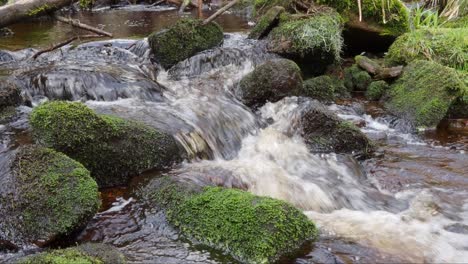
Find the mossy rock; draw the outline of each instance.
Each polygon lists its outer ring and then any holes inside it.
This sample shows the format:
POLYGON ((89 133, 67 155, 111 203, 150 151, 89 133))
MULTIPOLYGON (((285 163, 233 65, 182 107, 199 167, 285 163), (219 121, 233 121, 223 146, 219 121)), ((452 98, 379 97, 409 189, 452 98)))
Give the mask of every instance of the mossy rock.
POLYGON ((402 75, 391 87, 388 93, 389 100, 386 104, 386 108, 395 115, 408 120, 417 127, 435 127, 446 115, 450 106, 456 98, 465 96, 468 92, 466 85, 460 80, 459 75, 456 70, 431 61, 426 61, 418 60, 409 64, 404 70, 402 75))
POLYGON ((350 67, 345 69, 344 74, 345 79, 344 83, 346 87, 350 91, 366 91, 368 86, 372 81, 372 77, 365 71, 361 69, 355 64, 354 65, 350 67))
POLYGON ((379 81, 375 81, 370 84, 365 94, 366 98, 370 100, 374 100, 375 101, 380 99, 389 88, 390 87, 385 81, 381 80, 379 81))
POLYGON ((246 263, 272 263, 276 261, 282 256, 297 250, 303 243, 317 238, 317 230, 315 226, 302 212, 286 202, 266 197, 257 196, 241 190, 213 187, 195 188, 186 183, 181 183, 168 177, 154 180, 158 182, 149 186, 159 186, 158 189, 150 189, 145 192, 150 193, 150 202, 156 203, 166 209, 167 220, 176 227, 189 239, 222 251, 240 261, 246 263))
POLYGON ((261 17, 260 18, 255 26, 251 31, 249 35, 249 38, 254 39, 260 39, 266 37, 274 27, 278 25, 281 13, 286 12, 284 8, 279 6, 275 6, 270 9, 269 9, 267 13, 261 17))
POLYGON ((96 183, 91 177, 89 171, 82 165, 63 154, 50 149, 34 146, 25 146, 18 150, 11 164, 11 173, 7 173, 2 180, 3 190, 0 189, 0 214, 6 222, 0 224, 0 240, 7 240, 14 244, 38 241, 42 244, 51 242, 55 240, 69 235, 76 230, 83 227, 94 215, 100 206, 98 187, 96 183))
POLYGON ((203 25, 201 20, 191 19, 181 19, 169 28, 162 31, 151 34, 148 39, 152 52, 157 62, 167 69, 181 61, 186 59, 194 55, 199 52, 215 47, 221 44, 223 40, 223 32, 221 27, 215 22, 211 22, 206 25, 203 25))
POLYGON ((19 105, 21 101, 21 97, 19 88, 11 81, 3 79, 0 79, 0 111, 1 111, 8 107, 15 106, 19 105))
POLYGON ((369 158, 376 148, 371 141, 356 126, 349 122, 342 120, 318 101, 311 101, 307 108, 304 109, 301 118, 302 129, 301 133, 311 151, 317 153, 342 153, 353 154, 360 158, 369 158))
POLYGON ((98 115, 82 103, 74 102, 54 101, 40 105, 34 109, 30 117, 30 121, 35 138, 38 143, 64 153, 80 162, 91 171, 92 176, 96 179, 100 187, 108 187, 127 183, 130 177, 138 174, 145 170, 155 168, 162 169, 181 159, 181 154, 175 141, 171 136, 138 122, 126 120, 112 116, 98 115))
POLYGON ((335 100, 335 86, 337 82, 333 80, 330 76, 324 75, 318 77, 312 78, 304 81, 304 95, 323 102, 331 102, 335 100))
POLYGON ((336 9, 345 19, 348 26, 351 27, 363 29, 367 31, 376 32, 385 35, 390 35, 397 36, 409 31, 409 11, 402 1, 398 0, 361 0, 362 12, 362 21, 359 21, 359 12, 358 1, 354 0, 316 0, 315 3, 327 5, 336 9))
POLYGON ((303 87, 303 82, 300 69, 295 62, 285 59, 278 59, 265 62, 265 63, 255 68, 253 72, 250 73, 242 79, 239 85, 242 93, 242 99, 247 106, 258 106, 267 102, 268 101, 275 102, 287 96, 298 95, 302 93, 303 87))
POLYGON ((342 23, 339 14, 334 11, 330 10, 305 19, 294 19, 287 21, 282 21, 279 26, 273 29, 269 35, 268 42, 268 48, 270 51, 295 60, 305 60, 327 65, 340 61, 340 55, 342 51, 343 43, 342 34, 342 23))
POLYGON ((449 118, 464 119, 468 119, 468 95, 465 95, 467 96, 457 98, 451 105, 449 108, 447 116, 449 118))
POLYGON ((272 7, 276 6, 283 7, 285 10, 290 11, 294 11, 294 0, 241 0, 240 4, 244 3, 252 6, 254 10, 254 12, 256 16, 260 16, 268 12, 272 7))
POLYGON ((34 264, 38 263, 45 264, 122 264, 126 263, 125 257, 116 249, 110 245, 101 244, 89 243, 70 248, 54 250, 25 257, 16 262, 18 264, 34 264))
POLYGON ((425 60, 434 61, 440 64, 460 70, 468 71, 468 28, 434 28, 430 29, 420 29, 405 34, 399 37, 391 46, 385 58, 386 62, 390 64, 408 64, 415 60, 425 60))

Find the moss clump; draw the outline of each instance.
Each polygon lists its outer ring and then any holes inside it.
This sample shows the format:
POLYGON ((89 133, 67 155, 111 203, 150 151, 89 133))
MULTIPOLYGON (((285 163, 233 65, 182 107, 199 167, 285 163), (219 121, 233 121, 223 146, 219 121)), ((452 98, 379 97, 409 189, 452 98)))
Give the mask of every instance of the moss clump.
POLYGON ((249 263, 271 263, 279 259, 279 257, 295 250, 305 242, 314 239, 317 235, 316 227, 307 218, 302 212, 285 202, 270 198, 257 196, 244 191, 232 189, 225 189, 217 187, 207 187, 195 192, 191 186, 188 191, 184 191, 187 187, 167 177, 158 180, 164 182, 158 184, 163 190, 156 191, 152 197, 156 198, 157 203, 163 202, 169 222, 180 229, 185 236, 192 240, 225 252, 242 262, 249 263))
POLYGON ((41 6, 31 10, 28 12, 28 16, 35 16, 41 13, 44 13, 49 12, 55 9, 54 7, 50 6, 47 4, 46 4, 41 5, 41 6))
POLYGON ((242 94, 242 98, 245 104, 249 106, 256 106, 269 101, 275 102, 287 96, 302 94, 303 84, 300 69, 294 61, 284 59, 275 60, 269 61, 255 68, 255 70, 243 78, 239 84, 242 94))
POLYGON ((447 28, 468 28, 468 16, 463 16, 446 22, 441 25, 442 27, 447 28))
POLYGON ((391 88, 388 94, 390 99, 386 104, 386 108, 394 114, 410 121, 416 126, 432 127, 437 125, 446 115, 449 108, 453 101, 458 97, 462 97, 468 93, 466 85, 460 79, 458 74, 455 70, 430 61, 424 61, 418 60, 409 64, 404 70, 402 75, 391 88))
POLYGON ((125 184, 131 175, 135 175, 146 169, 157 168, 161 169, 172 164, 180 158, 180 152, 174 139, 169 135, 165 134, 138 122, 130 121, 115 117, 98 115, 83 104, 58 101, 54 101, 36 107, 31 114, 30 121, 37 142, 62 152, 79 161, 90 170, 100 187, 125 184))
POLYGON ((347 89, 348 87, 349 91, 352 91, 356 90, 359 91, 365 91, 372 80, 372 77, 365 71, 360 69, 357 65, 354 65, 344 70, 344 73, 345 79, 344 83, 347 89))
POLYGON ((328 64, 339 61, 343 45, 343 40, 341 35, 342 29, 341 19, 338 13, 332 11, 328 11, 306 19, 294 20, 282 23, 270 33, 268 47, 270 51, 296 59, 314 59, 318 61, 324 61, 328 64))
POLYGON ((275 6, 268 10, 268 12, 259 19, 256 25, 252 30, 249 35, 249 38, 256 39, 260 39, 266 37, 269 33, 279 22, 279 19, 280 15, 286 10, 282 7, 278 6, 275 6))
POLYGON ((392 35, 397 36, 409 31, 409 9, 399 0, 361 0, 362 6, 362 22, 359 22, 359 14, 358 2, 355 0, 317 0, 316 3, 320 4, 324 4, 337 9, 347 21, 347 25, 354 27, 363 27, 368 30, 380 32, 382 34, 392 35))
POLYGON ((289 11, 294 11, 294 0, 253 0, 254 8, 255 8, 255 12, 258 16, 265 13, 273 7, 275 6, 279 6, 284 8, 289 11))
POLYGON ((33 146, 27 146, 19 150, 12 165, 12 169, 16 188, 14 192, 15 197, 7 206, 11 208, 10 214, 16 217, 15 221, 21 221, 16 227, 24 239, 31 241, 38 240, 51 241, 54 237, 67 235, 78 228, 83 226, 97 211, 100 205, 97 183, 91 178, 88 170, 79 163, 62 154, 50 149, 33 146))
POLYGON ((304 94, 309 97, 319 100, 319 101, 330 102, 334 101, 335 97, 335 85, 338 83, 329 76, 324 75, 317 77, 304 81, 304 94))
POLYGON ((372 100, 379 100, 385 92, 385 91, 389 89, 389 85, 384 81, 375 81, 371 83, 368 88, 365 95, 367 99, 372 100))
POLYGON ((85 244, 75 247, 64 249, 55 250, 30 256, 21 259, 16 263, 21 264, 34 264, 38 263, 45 264, 122 264, 126 263, 124 256, 114 248, 114 247, 102 244, 92 244, 85 244))
POLYGON ((148 38, 149 44, 156 60, 159 63, 165 68, 169 68, 177 63, 190 57, 199 52, 212 48, 221 44, 223 40, 223 33, 222 29, 217 23, 213 22, 206 25, 202 25, 202 21, 194 19, 181 19, 173 26, 165 30, 151 34, 148 38))
POLYGON ((455 28, 451 29, 445 28, 434 28, 430 29, 420 29, 400 36, 390 47, 385 59, 389 64, 408 64, 416 59, 434 61, 440 64, 460 70, 468 71, 468 28, 455 28))
POLYGON ((468 95, 463 96, 465 97, 460 97, 455 100, 451 105, 448 111, 447 117, 451 118, 468 119, 468 95))

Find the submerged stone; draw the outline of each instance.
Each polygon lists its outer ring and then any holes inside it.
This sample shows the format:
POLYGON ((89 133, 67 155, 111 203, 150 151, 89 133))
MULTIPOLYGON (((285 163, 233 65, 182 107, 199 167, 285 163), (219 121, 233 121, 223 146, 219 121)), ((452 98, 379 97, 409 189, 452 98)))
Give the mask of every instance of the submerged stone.
POLYGON ((420 29, 405 34, 399 37, 391 46, 385 58, 388 64, 408 64, 415 60, 425 60, 434 61, 440 64, 460 70, 466 70, 468 66, 468 28, 432 28, 428 29, 420 29))
POLYGON ((101 187, 115 186, 127 183, 130 177, 138 174, 144 170, 155 168, 162 169, 181 159, 181 154, 177 144, 171 136, 138 122, 126 120, 112 116, 98 115, 83 104, 57 101, 53 101, 36 107, 31 114, 30 121, 36 141, 40 144, 60 151, 81 162, 91 173, 101 187))
POLYGON ((40 245, 49 243, 58 238, 65 237, 86 224, 96 213, 100 205, 99 193, 96 182, 90 177, 90 173, 84 166, 61 153, 49 149, 36 146, 24 146, 19 149, 11 160, 10 172, 0 177, 2 188, 0 188, 0 215, 2 219, 0 226, 0 241, 8 241, 19 246, 26 243, 36 243, 40 245))
POLYGON ((404 70, 402 75, 391 87, 387 95, 389 98, 385 105, 388 110, 395 115, 409 121, 417 127, 421 126, 426 127, 434 127, 445 117, 451 104, 457 97, 462 97, 468 93, 467 87, 460 78, 456 70, 439 64, 435 62, 418 60, 409 64, 404 70))
POLYGON ((220 26, 216 22, 211 22, 206 25, 203 25, 201 20, 191 19, 181 19, 176 24, 165 30, 151 34, 148 39, 152 52, 157 62, 167 69, 181 61, 186 59, 194 55, 199 52, 212 48, 221 44, 223 40, 223 32, 220 26))
POLYGON ((360 131, 356 126, 349 122, 342 120, 318 101, 312 101, 309 105, 303 112, 301 117, 302 135, 312 152, 325 153, 335 152, 336 153, 346 153, 353 154, 359 157, 367 158, 374 152, 375 147, 365 134, 360 131))
POLYGON ((74 264, 122 264, 126 263, 125 257, 115 248, 113 246, 102 244, 87 243, 74 247, 63 249, 59 249, 37 254, 20 259, 15 263, 20 264, 34 264, 38 263, 57 264, 65 263, 74 264))
POLYGON ((300 61, 306 61, 308 64, 315 63, 317 67, 324 68, 322 67, 339 61, 343 45, 341 16, 334 11, 328 11, 303 19, 292 19, 281 22, 279 26, 272 30, 268 39, 268 49, 273 52, 292 59, 300 61))
POLYGON ((386 35, 390 35, 397 36, 409 31, 409 10, 401 0, 387 0, 383 1, 379 0, 360 0, 362 15, 362 21, 359 21, 359 12, 358 1, 350 0, 316 0, 316 4, 323 4, 334 8, 345 18, 348 27, 352 27, 362 29, 373 32, 377 32, 386 35))
POLYGON ((268 10, 268 12, 260 18, 255 26, 251 31, 249 35, 249 38, 256 39, 260 39, 266 37, 274 27, 278 25, 279 21, 279 17, 285 10, 284 8, 279 6, 275 6, 268 10))
POLYGON ((298 249, 303 243, 315 239, 317 235, 317 230, 315 226, 303 213, 286 202, 266 197, 257 196, 244 191, 233 189, 227 189, 216 187, 198 187, 186 182, 181 182, 169 177, 165 177, 154 180, 145 190, 146 198, 151 203, 165 209, 169 222, 179 229, 189 239, 225 252, 241 262, 250 263, 271 263, 277 261, 282 256, 298 249))
POLYGON ((253 72, 250 73, 242 79, 239 85, 242 93, 242 101, 248 106, 257 106, 265 103, 268 101, 275 102, 287 96, 296 95, 300 94, 303 89, 303 82, 300 70, 296 63, 290 60, 284 59, 278 59, 265 62, 265 63, 255 68, 253 72))

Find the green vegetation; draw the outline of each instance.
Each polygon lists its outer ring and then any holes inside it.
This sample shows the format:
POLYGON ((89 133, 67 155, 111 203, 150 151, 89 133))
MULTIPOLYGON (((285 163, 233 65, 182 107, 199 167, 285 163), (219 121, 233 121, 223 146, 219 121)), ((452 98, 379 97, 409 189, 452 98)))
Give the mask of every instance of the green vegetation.
POLYGON ((415 60, 427 60, 434 61, 440 64, 460 70, 468 71, 468 28, 437 28, 433 29, 422 29, 407 33, 401 36, 392 44, 386 56, 386 61, 391 64, 408 64, 415 60))
POLYGON ((321 76, 306 80, 304 83, 304 94, 309 97, 322 101, 327 102, 331 102, 335 100, 335 94, 340 94, 343 90, 343 84, 338 80, 326 75, 321 76))
POLYGON ((268 34, 279 22, 279 17, 285 10, 283 7, 275 6, 268 10, 268 12, 259 19, 256 25, 251 31, 249 35, 249 38, 256 39, 260 39, 268 35, 268 34))
POLYGON ((16 188, 15 192, 18 197, 15 201, 9 201, 13 211, 12 215, 18 214, 16 221, 21 221, 20 228, 22 234, 32 240, 47 240, 58 235, 66 235, 83 225, 96 213, 100 205, 99 195, 96 182, 91 178, 88 170, 79 163, 62 154, 50 149, 32 146, 27 146, 20 149, 16 156, 12 169, 15 175, 16 188))
POLYGON ((411 25, 413 30, 421 28, 436 28, 440 26, 442 21, 439 17, 439 13, 436 11, 429 9, 425 9, 422 7, 418 7, 412 10, 411 11, 410 17, 411 25))
POLYGON ((36 16, 37 14, 44 13, 48 12, 54 9, 54 7, 47 5, 49 4, 45 4, 41 6, 31 10, 28 13, 29 16, 36 16))
POLYGON ((245 104, 249 106, 257 106, 266 102, 269 101, 275 102, 287 96, 298 95, 302 93, 303 87, 303 81, 301 75, 300 69, 296 63, 290 60, 284 59, 279 59, 266 62, 263 64, 255 68, 255 70, 243 78, 240 83, 240 88, 242 92, 242 98, 245 104))
POLYGON ((464 16, 459 18, 451 20, 450 20, 442 24, 441 27, 450 28, 468 28, 468 16, 464 16))
POLYGON ((223 251, 229 254, 238 260, 247 263, 271 263, 277 261, 279 257, 297 249, 305 242, 316 238, 317 234, 316 228, 302 212, 285 202, 270 198, 257 196, 244 191, 232 189, 225 189, 217 187, 207 187, 203 189, 195 189, 186 183, 179 183, 168 177, 157 179, 159 188, 150 190, 150 200, 165 208, 169 222, 180 229, 184 235, 192 240, 223 251))
POLYGON ((117 117, 98 115, 81 103, 56 101, 46 103, 35 108, 31 114, 30 121, 35 138, 38 143, 64 153, 77 160, 90 170, 100 187, 117 185, 126 183, 130 176, 137 174, 144 170, 154 168, 163 168, 180 159, 180 153, 177 144, 172 137, 138 122, 125 120, 117 117))
POLYGON ((345 79, 344 83, 347 89, 348 87, 349 91, 351 91, 355 90, 360 91, 366 91, 368 86, 371 82, 372 81, 372 77, 365 71, 361 69, 355 64, 354 65, 350 67, 345 69, 344 73, 345 77, 345 79))
POLYGON ((343 45, 343 40, 341 35, 342 29, 341 19, 338 13, 331 11, 327 11, 306 19, 300 19, 283 22, 269 34, 269 50, 283 55, 302 58, 314 58, 328 62, 328 64, 339 61, 343 45))
MULTIPOLYGON (((403 3, 399 0, 360 0, 362 4, 362 18, 364 22, 368 24, 369 29, 378 31, 384 34, 393 35, 397 36, 409 31, 409 11, 403 3)), ((324 4, 337 9, 348 22, 348 24, 354 24, 359 22, 358 12, 359 14, 358 1, 354 0, 316 0, 315 2, 319 4, 324 4)))
POLYGON ((115 249, 114 247, 102 244, 84 244, 79 246, 65 249, 52 250, 52 251, 37 254, 20 259, 17 263, 20 264, 34 264, 38 263, 43 264, 122 264, 126 263, 124 256, 115 249))
POLYGON ((380 80, 382 81, 375 81, 370 84, 367 90, 365 95, 367 99, 372 100, 379 100, 385 92, 389 89, 389 85, 384 81, 380 80))
POLYGON ((194 19, 180 19, 176 24, 165 30, 151 34, 148 39, 151 49, 158 63, 159 63, 165 68, 169 68, 177 63, 194 55, 199 52, 212 48, 221 44, 223 40, 223 33, 222 29, 217 23, 213 22, 206 25, 202 25, 202 21, 194 19))
POLYGON ((405 69, 402 75, 391 88, 388 94, 390 98, 386 105, 387 109, 396 115, 405 118, 410 121, 416 126, 433 127, 437 125, 446 115, 451 104, 456 98, 465 96, 468 92, 467 87, 459 77, 459 74, 453 69, 441 65, 434 62, 418 60, 409 64, 405 69))
POLYGON ((293 6, 294 0, 250 0, 253 1, 253 2, 256 14, 259 15, 263 14, 275 6, 279 6, 284 8, 289 11, 294 11, 293 6))

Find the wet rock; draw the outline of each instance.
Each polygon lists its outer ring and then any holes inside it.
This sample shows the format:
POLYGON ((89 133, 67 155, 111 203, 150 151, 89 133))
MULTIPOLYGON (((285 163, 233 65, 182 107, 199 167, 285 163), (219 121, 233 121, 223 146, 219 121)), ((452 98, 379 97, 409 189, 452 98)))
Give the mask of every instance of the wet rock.
POLYGON ((53 250, 46 252, 37 254, 20 259, 15 263, 22 264, 49 263, 79 263, 83 264, 87 263, 118 264, 122 264, 126 263, 125 257, 116 249, 113 246, 102 244, 87 243, 74 247, 63 249, 53 250))
POLYGON ((370 100, 379 100, 385 92, 389 89, 389 85, 384 81, 375 81, 370 83, 365 94, 366 98, 370 100))
POLYGON ((362 0, 361 8, 358 7, 358 1, 326 0, 319 0, 315 3, 327 5, 336 9, 344 18, 348 27, 362 29, 367 31, 396 36, 400 35, 410 30, 409 21, 409 10, 401 0, 378 1, 368 0, 362 0), (360 22, 358 10, 361 10, 363 19, 360 22))
POLYGON ((243 78, 239 84, 242 95, 243 102, 248 106, 257 106, 269 101, 274 102, 279 100, 286 96, 297 95, 301 93, 303 89, 303 82, 300 70, 295 62, 285 59, 266 61, 265 63, 255 68, 255 70, 243 78))
POLYGON ((349 94, 344 86, 343 82, 337 78, 333 76, 322 75, 321 76, 306 80, 304 83, 304 95, 323 102, 333 102, 337 98, 345 98, 349 96, 349 94))
POLYGON ((273 29, 268 38, 268 47, 270 51, 281 55, 299 62, 305 62, 316 71, 325 71, 326 66, 340 60, 340 55, 343 46, 341 17, 334 11, 329 11, 304 19, 296 18, 292 17, 280 22, 279 26, 273 29))
POLYGON ((393 114, 410 122, 415 126, 434 127, 445 117, 452 102, 458 97, 467 93, 467 87, 460 79, 456 70, 446 67, 434 62, 421 60, 410 63, 404 70, 403 74, 391 87, 387 94, 388 98, 385 107, 393 114))
POLYGON ((255 26, 251 31, 249 35, 249 38, 256 39, 260 39, 265 37, 269 34, 272 29, 278 25, 279 21, 279 16, 285 11, 284 7, 279 6, 275 6, 268 10, 268 12, 260 18, 255 26))
POLYGON ((468 35, 468 28, 441 28, 421 29, 409 32, 401 36, 391 45, 385 58, 386 62, 390 64, 408 64, 415 60, 426 60, 433 61, 446 66, 461 70, 466 70, 466 66, 468 45, 468 40, 464 37, 468 35))
POLYGON ((90 176, 90 172, 79 163, 60 153, 53 150, 36 146, 25 146, 16 151, 11 157, 7 158, 7 165, 10 169, 0 177, 0 215, 2 219, 0 223, 0 241, 9 241, 10 245, 21 246, 28 243, 35 243, 39 245, 45 245, 55 240, 69 235, 74 231, 83 227, 93 216, 97 211, 100 205, 99 194, 96 183, 90 176))
POLYGON ((21 101, 20 91, 19 90, 17 86, 13 82, 6 80, 0 80, 0 111, 1 111, 5 108, 11 106, 17 106, 21 101))
POLYGON ((166 209, 167 218, 169 222, 179 229, 187 238, 225 252, 241 262, 250 263, 268 263, 275 262, 278 258, 299 248, 304 242, 314 239, 317 231, 313 223, 308 220, 303 213, 285 202, 270 198, 256 196, 244 191, 214 187, 195 187, 191 184, 167 176, 154 180, 145 188, 146 198, 149 203, 166 209))
POLYGON ((312 101, 303 111, 301 118, 302 130, 302 135, 306 142, 313 152, 322 152, 349 153, 354 154, 360 157, 368 157, 371 155, 375 148, 371 141, 353 124, 342 120, 323 105, 316 101, 312 101))
POLYGON ((176 142, 171 136, 138 122, 125 120, 117 117, 98 115, 81 103, 73 103, 56 101, 41 105, 34 109, 29 119, 36 139, 38 143, 65 153, 80 162, 91 171, 92 176, 96 179, 100 187, 104 187, 125 184, 131 176, 135 175, 147 169, 156 168, 162 169, 181 159, 181 153, 176 142))
POLYGON ((349 91, 366 91, 368 86, 371 82, 372 81, 372 77, 365 71, 360 69, 357 65, 354 65, 350 67, 345 69, 344 73, 345 77, 344 83, 346 87, 347 87, 349 91))
POLYGON ((202 25, 202 21, 193 19, 183 19, 178 21, 175 25, 165 30, 151 34, 148 39, 152 52, 157 62, 165 68, 170 68, 178 62, 188 58, 199 52, 215 47, 221 44, 223 40, 223 33, 221 27, 214 22, 212 22, 206 25, 202 25))

